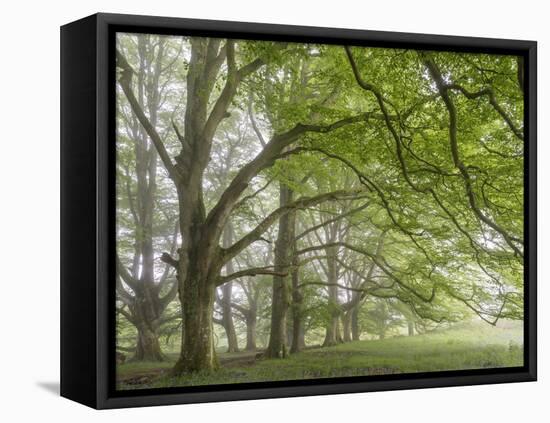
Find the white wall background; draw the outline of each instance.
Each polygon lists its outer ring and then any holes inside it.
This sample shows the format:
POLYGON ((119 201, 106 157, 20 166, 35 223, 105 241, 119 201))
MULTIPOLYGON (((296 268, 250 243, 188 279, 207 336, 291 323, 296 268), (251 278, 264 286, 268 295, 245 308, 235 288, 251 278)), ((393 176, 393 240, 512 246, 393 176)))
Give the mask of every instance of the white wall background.
POLYGON ((550 47, 549 14, 543 0, 499 1, 464 0, 452 2, 417 0, 388 1, 342 0, 322 1, 274 0, 270 1, 220 0, 185 1, 151 0, 9 1, 3 2, 0 44, 0 259, 0 420, 7 422, 26 421, 123 421, 164 421, 207 422, 219 420, 225 423, 300 421, 319 422, 355 421, 376 422, 517 422, 531 418, 533 422, 549 421, 550 370, 546 358, 550 338, 540 333, 550 327, 550 305, 547 295, 550 226, 546 217, 550 209, 545 183, 550 183, 550 153, 548 144, 550 107, 547 96, 550 80, 550 47), (59 252, 59 26, 97 11, 349 28, 537 40, 539 44, 539 273, 539 383, 530 383, 269 400, 200 405, 174 406, 97 412, 59 397, 54 393, 59 373, 59 252))

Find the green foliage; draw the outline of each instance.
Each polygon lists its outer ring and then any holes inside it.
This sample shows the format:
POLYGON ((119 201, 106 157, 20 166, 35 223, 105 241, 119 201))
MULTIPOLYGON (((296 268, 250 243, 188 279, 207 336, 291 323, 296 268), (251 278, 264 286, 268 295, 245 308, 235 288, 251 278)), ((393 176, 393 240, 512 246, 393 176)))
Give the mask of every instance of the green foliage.
MULTIPOLYGON (((518 80, 519 57, 508 55, 471 54, 260 41, 234 40, 236 69, 242 69, 260 59, 263 65, 240 80, 203 160, 208 162, 200 173, 200 195, 205 219, 227 193, 230 183, 263 153, 274 148, 270 161, 242 185, 246 188, 222 225, 233 227, 234 242, 250 234, 280 207, 279 186, 290 187, 295 202, 346 190, 348 197, 331 196, 311 206, 282 205, 295 214, 297 240, 293 246, 301 299, 300 310, 308 345, 321 343, 328 323, 335 315, 343 316, 358 297, 361 336, 401 336, 408 321, 419 331, 427 332, 476 317, 495 325, 500 319, 523 320, 524 143, 523 138, 523 92, 518 80), (288 134, 308 127, 292 142, 277 150, 273 145, 288 134), (335 269, 329 280, 329 262, 335 269)), ((216 376, 195 375, 177 384, 225 383, 229 381, 319 377, 358 374, 364 369, 387 368, 397 372, 504 366, 517 361, 521 347, 477 345, 466 332, 455 331, 415 338, 351 344, 320 352, 305 352, 287 360, 288 371, 276 362, 262 362, 250 368, 224 369, 216 376), (410 354, 401 357, 396 353, 405 345, 410 354)), ((138 278, 140 271, 139 245, 152 238, 155 259, 152 284, 160 287, 164 266, 159 256, 167 250, 177 257, 185 240, 175 223, 185 207, 149 136, 137 120, 124 94, 117 95, 117 253, 138 278), (152 204, 139 204, 139 199, 154 191, 152 204), (143 180, 153 181, 152 191, 143 188, 143 180), (143 216, 150 206, 152 226, 143 216)), ((117 45, 136 74, 132 86, 174 164, 197 161, 186 137, 195 136, 202 143, 208 142, 188 129, 188 112, 195 99, 186 99, 193 52, 210 42, 205 38, 120 34, 117 45)), ((271 323, 272 276, 259 273, 235 279, 232 296, 239 342, 244 343, 246 319, 242 312, 256 303, 258 347, 266 346, 271 323)), ((265 226, 258 239, 232 259, 234 271, 252 268, 272 269, 278 227, 276 219, 265 226)), ((204 121, 216 105, 231 78, 227 40, 216 40, 216 54, 222 59, 209 89, 196 95, 205 101, 204 121)), ((176 299, 167 306, 158 331, 166 351, 176 351, 181 337, 181 306, 176 299)), ((137 331, 122 313, 117 319, 118 346, 131 348, 137 331)), ((214 341, 220 350, 224 343, 224 329, 216 325, 214 341)), ((168 295, 171 282, 157 290, 159 295, 168 295)), ((117 305, 123 307, 124 298, 119 295, 117 305)))

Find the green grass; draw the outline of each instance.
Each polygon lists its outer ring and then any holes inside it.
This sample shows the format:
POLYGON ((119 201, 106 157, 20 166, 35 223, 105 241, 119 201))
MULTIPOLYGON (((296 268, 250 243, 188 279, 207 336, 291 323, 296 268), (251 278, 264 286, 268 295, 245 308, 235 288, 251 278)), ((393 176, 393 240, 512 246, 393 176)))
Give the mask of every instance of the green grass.
POLYGON ((131 360, 121 365, 117 365, 117 372, 118 376, 123 377, 128 377, 147 373, 153 371, 157 369, 170 369, 174 364, 178 356, 175 352, 170 354, 165 354, 167 360, 163 362, 132 361, 131 360))
MULTIPOLYGON (((248 365, 223 367, 215 373, 196 374, 177 378, 170 377, 168 370, 174 363, 176 356, 169 356, 170 361, 163 363, 130 363, 119 366, 119 389, 131 389, 270 381, 387 374, 522 366, 523 362, 522 329, 520 324, 509 324, 494 328, 487 325, 475 324, 464 324, 453 328, 411 337, 398 337, 381 340, 358 341, 327 348, 312 349, 293 355, 284 360, 258 360, 248 365), (156 372, 150 377, 139 377, 148 372, 156 372)), ((221 359, 229 355, 220 354, 221 359)))

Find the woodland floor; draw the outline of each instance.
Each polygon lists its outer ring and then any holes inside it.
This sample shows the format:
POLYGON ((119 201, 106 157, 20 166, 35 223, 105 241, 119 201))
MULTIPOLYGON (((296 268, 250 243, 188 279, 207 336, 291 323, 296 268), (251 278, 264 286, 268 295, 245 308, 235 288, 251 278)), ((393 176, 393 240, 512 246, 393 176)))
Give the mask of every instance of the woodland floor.
POLYGON ((494 328, 487 325, 469 324, 416 336, 403 336, 377 340, 358 341, 327 348, 312 348, 283 360, 256 359, 256 352, 219 353, 221 368, 217 372, 209 374, 198 374, 176 378, 171 377, 169 373, 177 358, 177 354, 167 354, 167 361, 161 363, 132 362, 117 366, 117 390, 237 383, 339 377, 470 369, 523 366, 523 335, 521 322, 498 325, 494 328))

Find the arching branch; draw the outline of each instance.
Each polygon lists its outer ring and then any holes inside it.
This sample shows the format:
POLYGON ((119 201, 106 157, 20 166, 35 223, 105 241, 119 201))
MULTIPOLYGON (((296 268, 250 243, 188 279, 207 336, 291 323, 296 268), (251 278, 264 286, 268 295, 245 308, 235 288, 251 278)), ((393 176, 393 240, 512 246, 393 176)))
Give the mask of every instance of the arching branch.
POLYGON ((131 276, 131 275, 126 268, 122 263, 118 254, 118 253, 115 254, 116 260, 117 272, 121 277, 124 282, 134 291, 138 290, 137 289, 138 281, 131 276))
POLYGON ((436 293, 436 283, 432 287, 432 291, 430 296, 426 296, 407 284, 393 272, 387 262, 374 253, 369 252, 366 250, 345 242, 335 242, 309 247, 296 251, 297 256, 329 247, 343 247, 368 257, 391 279, 395 281, 400 287, 409 292, 424 302, 429 303, 434 300, 436 293))
POLYGON ((145 114, 136 97, 131 86, 134 73, 134 71, 120 51, 117 50, 116 55, 117 65, 122 71, 119 79, 119 83, 134 113, 152 141, 169 175, 173 180, 177 180, 177 174, 173 163, 160 136, 145 114))
POLYGON ((257 156, 240 169, 221 196, 218 202, 212 209, 208 215, 207 220, 207 225, 213 231, 221 232, 225 222, 238 200, 241 194, 245 191, 253 177, 255 177, 260 171, 273 165, 283 149, 297 140, 304 134, 309 132, 324 133, 330 132, 351 124, 367 121, 369 113, 363 113, 358 115, 342 119, 327 125, 309 125, 299 124, 288 131, 274 136, 272 138, 257 156))
POLYGON ((489 102, 496 112, 500 115, 517 138, 523 141, 524 139, 523 132, 513 123, 512 119, 497 102, 494 92, 489 86, 485 88, 476 92, 471 92, 461 85, 456 83, 446 85, 447 89, 453 90, 457 90, 469 99, 476 99, 480 97, 486 96, 489 102))
POLYGON ((324 202, 345 199, 353 199, 363 191, 358 190, 342 190, 322 194, 311 197, 304 197, 279 208, 274 211, 263 220, 259 225, 230 247, 222 250, 223 261, 226 262, 234 257, 243 250, 254 242, 259 240, 264 232, 282 216, 291 211, 298 210, 324 202))
POLYGON ((259 275, 274 275, 284 277, 288 276, 288 272, 278 272, 269 268, 273 266, 269 266, 267 267, 263 267, 251 268, 239 271, 225 276, 221 276, 218 280, 217 285, 218 286, 222 285, 232 280, 247 276, 253 277, 259 275))
POLYGON ((475 214, 480 220, 500 234, 506 242, 518 256, 523 257, 523 252, 514 244, 517 243, 523 245, 523 240, 511 235, 503 228, 484 214, 479 208, 473 190, 472 180, 467 167, 461 160, 458 147, 457 124, 458 117, 456 108, 453 101, 449 95, 449 86, 445 82, 438 67, 435 63, 432 58, 423 53, 424 62, 436 84, 437 88, 446 107, 449 115, 449 139, 452 157, 454 164, 459 170, 463 178, 467 197, 471 207, 475 214))

